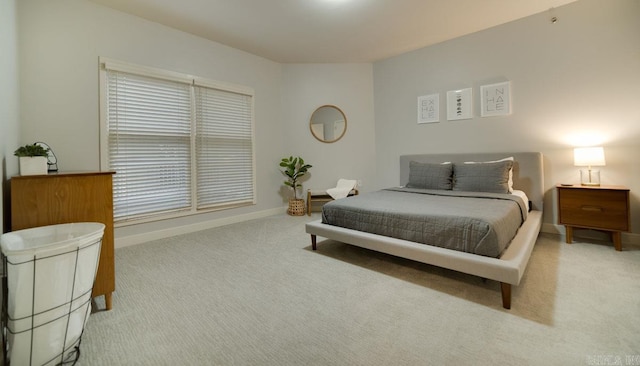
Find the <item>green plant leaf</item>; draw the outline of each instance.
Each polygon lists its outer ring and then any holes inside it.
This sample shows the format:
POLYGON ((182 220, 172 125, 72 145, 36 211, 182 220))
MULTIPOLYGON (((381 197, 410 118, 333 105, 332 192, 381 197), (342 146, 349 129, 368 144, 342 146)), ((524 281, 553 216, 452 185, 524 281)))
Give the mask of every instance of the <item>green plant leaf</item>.
POLYGON ((34 143, 35 144, 28 144, 20 147, 14 151, 14 155, 20 157, 32 157, 39 156, 48 157, 49 149, 41 146, 34 143))
POLYGON ((302 184, 298 182, 298 179, 304 176, 312 166, 308 164, 307 165, 302 157, 297 157, 291 156, 288 158, 282 158, 279 164, 281 168, 281 172, 289 178, 289 179, 283 183, 294 190, 294 198, 297 198, 297 188, 302 187, 302 184))

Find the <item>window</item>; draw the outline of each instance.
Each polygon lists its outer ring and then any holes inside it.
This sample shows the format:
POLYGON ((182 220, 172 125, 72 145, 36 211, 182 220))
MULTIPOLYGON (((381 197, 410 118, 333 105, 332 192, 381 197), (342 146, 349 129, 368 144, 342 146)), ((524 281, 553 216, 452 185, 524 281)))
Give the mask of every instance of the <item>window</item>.
POLYGON ((251 106, 252 100, 250 96, 204 87, 198 85, 195 89, 196 113, 196 153, 198 185, 197 194, 198 208, 238 202, 251 202, 253 198, 253 169, 252 110, 251 106))
POLYGON ((253 130, 253 91, 247 88, 215 82, 166 71, 136 66, 101 58, 101 154, 102 169, 114 170, 114 220, 119 223, 143 220, 151 220, 255 203, 255 180, 253 130))

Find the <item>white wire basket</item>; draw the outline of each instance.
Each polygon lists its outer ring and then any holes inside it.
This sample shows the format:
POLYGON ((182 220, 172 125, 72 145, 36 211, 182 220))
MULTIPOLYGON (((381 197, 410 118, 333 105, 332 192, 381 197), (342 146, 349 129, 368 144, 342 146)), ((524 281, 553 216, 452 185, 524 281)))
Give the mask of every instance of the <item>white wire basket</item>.
POLYGON ((5 354, 5 364, 18 365, 56 365, 76 362, 79 356, 79 346, 84 327, 91 313, 91 295, 99 261, 100 249, 105 225, 100 223, 72 223, 39 227, 6 233, 0 238, 6 278, 6 297, 3 304, 3 343, 5 354))

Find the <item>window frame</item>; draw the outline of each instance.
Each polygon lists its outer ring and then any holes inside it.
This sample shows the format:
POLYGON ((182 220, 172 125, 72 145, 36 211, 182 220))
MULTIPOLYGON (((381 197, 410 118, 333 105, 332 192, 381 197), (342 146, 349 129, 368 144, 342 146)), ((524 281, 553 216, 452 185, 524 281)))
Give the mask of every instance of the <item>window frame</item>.
POLYGON ((111 170, 109 163, 109 139, 107 103, 108 99, 108 87, 107 74, 108 70, 119 71, 141 76, 188 84, 190 89, 191 127, 190 137, 191 165, 190 175, 191 181, 190 193, 191 197, 191 206, 185 209, 137 216, 120 220, 113 222, 116 227, 157 221, 247 206, 256 205, 257 201, 255 134, 255 93, 253 88, 232 83, 213 80, 172 71, 129 63, 104 57, 99 57, 99 150, 100 170, 105 171, 111 170), (208 205, 198 208, 199 204, 197 200, 198 180, 196 148, 197 125, 195 87, 200 87, 219 90, 225 92, 240 94, 250 97, 251 161, 251 175, 252 199, 216 205, 208 205))

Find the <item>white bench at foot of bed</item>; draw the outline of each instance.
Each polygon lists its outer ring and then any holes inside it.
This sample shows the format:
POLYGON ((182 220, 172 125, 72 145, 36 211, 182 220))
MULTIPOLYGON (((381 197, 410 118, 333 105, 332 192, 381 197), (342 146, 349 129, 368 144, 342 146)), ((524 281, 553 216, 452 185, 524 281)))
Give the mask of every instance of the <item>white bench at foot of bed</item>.
POLYGON ((502 301, 504 308, 511 309, 511 285, 518 285, 524 273, 541 227, 542 219, 542 212, 534 210, 528 213, 527 219, 520 228, 512 241, 500 258, 492 258, 408 241, 324 224, 319 220, 305 224, 305 230, 311 237, 313 251, 317 246, 317 236, 332 239, 337 241, 396 256, 497 281, 501 283, 502 301))

